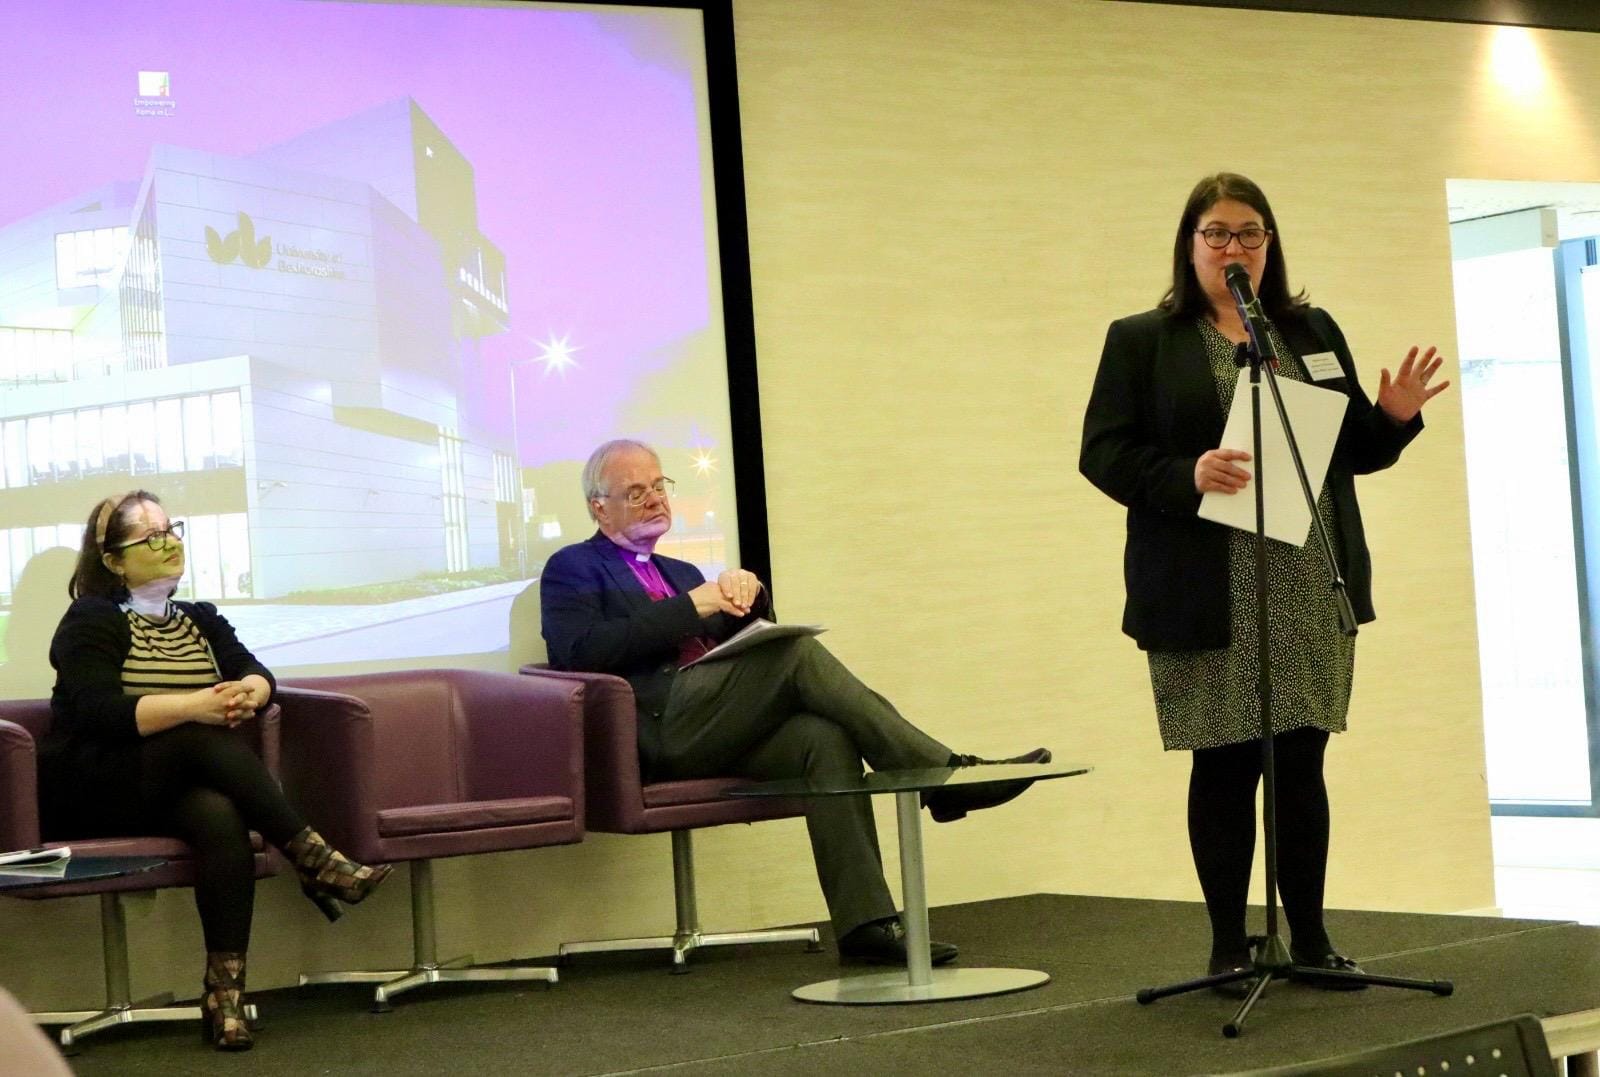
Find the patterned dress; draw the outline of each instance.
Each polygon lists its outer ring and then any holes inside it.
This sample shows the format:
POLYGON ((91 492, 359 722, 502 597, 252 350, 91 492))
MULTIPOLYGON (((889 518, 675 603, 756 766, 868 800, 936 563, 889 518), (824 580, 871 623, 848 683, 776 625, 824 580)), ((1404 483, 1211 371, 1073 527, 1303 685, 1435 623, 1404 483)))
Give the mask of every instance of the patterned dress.
MULTIPOLYGON (((1318 545, 1308 530, 1308 541, 1299 549, 1269 537, 1266 542, 1268 580, 1268 647, 1271 665, 1273 730, 1279 733, 1308 726, 1332 732, 1344 732, 1353 673, 1355 639, 1342 635, 1326 567, 1318 545)), ((1168 750, 1204 749, 1256 739, 1260 733, 1260 706, 1257 679, 1257 638, 1254 533, 1229 529, 1230 646, 1222 649, 1147 653, 1163 747, 1168 750)), ((1204 319, 1200 327, 1224 414, 1230 409, 1239 372, 1236 346, 1204 319)), ((1273 343, 1285 361, 1277 373, 1280 378, 1307 382, 1304 367, 1274 328, 1273 343)), ((1330 492, 1324 483, 1316 508, 1339 557, 1338 535, 1330 492)), ((1262 410, 1273 407, 1269 389, 1262 387, 1262 410)), ((1236 496, 1254 496, 1247 490, 1236 496)))

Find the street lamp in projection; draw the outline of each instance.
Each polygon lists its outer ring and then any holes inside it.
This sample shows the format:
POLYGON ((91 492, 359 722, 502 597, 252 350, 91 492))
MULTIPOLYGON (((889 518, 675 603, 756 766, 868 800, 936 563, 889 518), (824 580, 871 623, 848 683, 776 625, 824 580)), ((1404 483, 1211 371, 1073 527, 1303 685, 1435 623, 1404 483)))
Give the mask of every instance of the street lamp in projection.
POLYGON ((573 354, 583 349, 572 344, 568 333, 558 337, 551 331, 544 341, 527 341, 538 349, 538 354, 512 358, 508 365, 509 398, 513 449, 513 468, 517 522, 517 553, 519 578, 527 578, 527 525, 529 514, 523 477, 524 465, 520 441, 520 417, 517 386, 519 369, 541 366, 545 378, 554 373, 564 379, 568 371, 579 366, 573 354))

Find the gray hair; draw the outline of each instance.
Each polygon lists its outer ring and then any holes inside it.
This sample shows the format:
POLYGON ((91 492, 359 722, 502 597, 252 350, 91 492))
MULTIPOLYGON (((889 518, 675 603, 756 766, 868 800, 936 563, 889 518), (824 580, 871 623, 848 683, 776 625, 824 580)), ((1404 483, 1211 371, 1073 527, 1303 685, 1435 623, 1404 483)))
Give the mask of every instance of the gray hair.
POLYGON ((595 519, 592 500, 606 497, 609 491, 601 487, 601 478, 612 457, 620 452, 631 450, 641 450, 648 453, 659 462, 659 453, 651 446, 635 439, 620 438, 608 441, 597 447, 588 459, 581 472, 581 482, 585 499, 585 505, 591 519, 595 519))

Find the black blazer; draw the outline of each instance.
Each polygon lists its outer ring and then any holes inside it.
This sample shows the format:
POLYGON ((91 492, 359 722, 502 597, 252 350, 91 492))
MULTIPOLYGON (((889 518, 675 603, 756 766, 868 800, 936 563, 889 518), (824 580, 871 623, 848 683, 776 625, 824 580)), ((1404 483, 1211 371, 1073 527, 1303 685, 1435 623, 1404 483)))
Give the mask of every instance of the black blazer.
MULTIPOLYGON (((1122 627, 1145 650, 1215 649, 1229 645, 1227 527, 1197 517, 1201 496, 1193 486, 1196 458, 1219 444, 1225 421, 1198 322, 1152 310, 1110 324, 1084 421, 1079 470, 1098 488, 1128 508, 1124 569, 1127 597, 1122 627)), ((1420 414, 1404 426, 1395 423, 1373 405, 1360 386, 1346 340, 1332 319, 1319 308, 1307 308, 1297 317, 1279 319, 1278 328, 1297 357, 1332 350, 1344 376, 1315 384, 1349 394, 1349 402, 1327 476, 1335 510, 1341 572, 1359 622, 1373 621, 1370 562, 1352 476, 1387 468, 1423 427, 1420 414)))
POLYGON ((721 614, 701 620, 687 592, 706 581, 695 564, 655 554, 651 560, 677 595, 662 601, 653 601, 610 539, 598 532, 587 541, 562 548, 545 564, 540 580, 541 628, 551 666, 561 670, 616 674, 628 680, 636 698, 641 755, 648 765, 659 759, 659 721, 678 670, 679 647, 684 640, 699 634, 723 641, 755 616, 772 616, 769 592, 764 586, 753 610, 745 619, 721 614))

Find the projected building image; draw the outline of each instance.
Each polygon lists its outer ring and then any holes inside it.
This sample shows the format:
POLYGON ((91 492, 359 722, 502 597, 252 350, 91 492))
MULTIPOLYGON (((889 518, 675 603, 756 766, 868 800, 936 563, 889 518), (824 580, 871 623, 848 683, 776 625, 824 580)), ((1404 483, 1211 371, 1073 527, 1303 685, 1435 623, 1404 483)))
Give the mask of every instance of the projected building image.
POLYGON ((508 412, 493 423, 463 400, 463 385, 480 366, 479 341, 508 325, 504 258, 476 228, 472 167, 414 102, 401 99, 242 159, 158 145, 142 178, 103 187, 0 230, 0 306, 16 324, 0 329, 0 378, 4 378, 0 575, 9 584, 35 549, 77 542, 86 508, 105 491, 143 484, 159 491, 190 521, 188 593, 204 599, 267 599, 483 569, 517 576, 524 520, 508 412))
POLYGON ((340 0, 168 0, 133 10, 120 0, 20 0, 9 6, 13 92, 0 116, 0 141, 15 148, 0 190, 0 683, 0 695, 49 690, 48 648, 87 511, 102 496, 140 486, 155 492, 187 527, 188 565, 179 596, 217 601, 259 657, 277 670, 429 662, 509 669, 513 628, 514 603, 556 549, 592 533, 578 479, 583 459, 604 439, 630 435, 656 443, 677 486, 674 527, 660 548, 713 574, 739 557, 726 339, 703 26, 698 11, 536 3, 347 3, 340 0), (62 39, 80 41, 79 63, 63 73, 50 50, 62 39))

